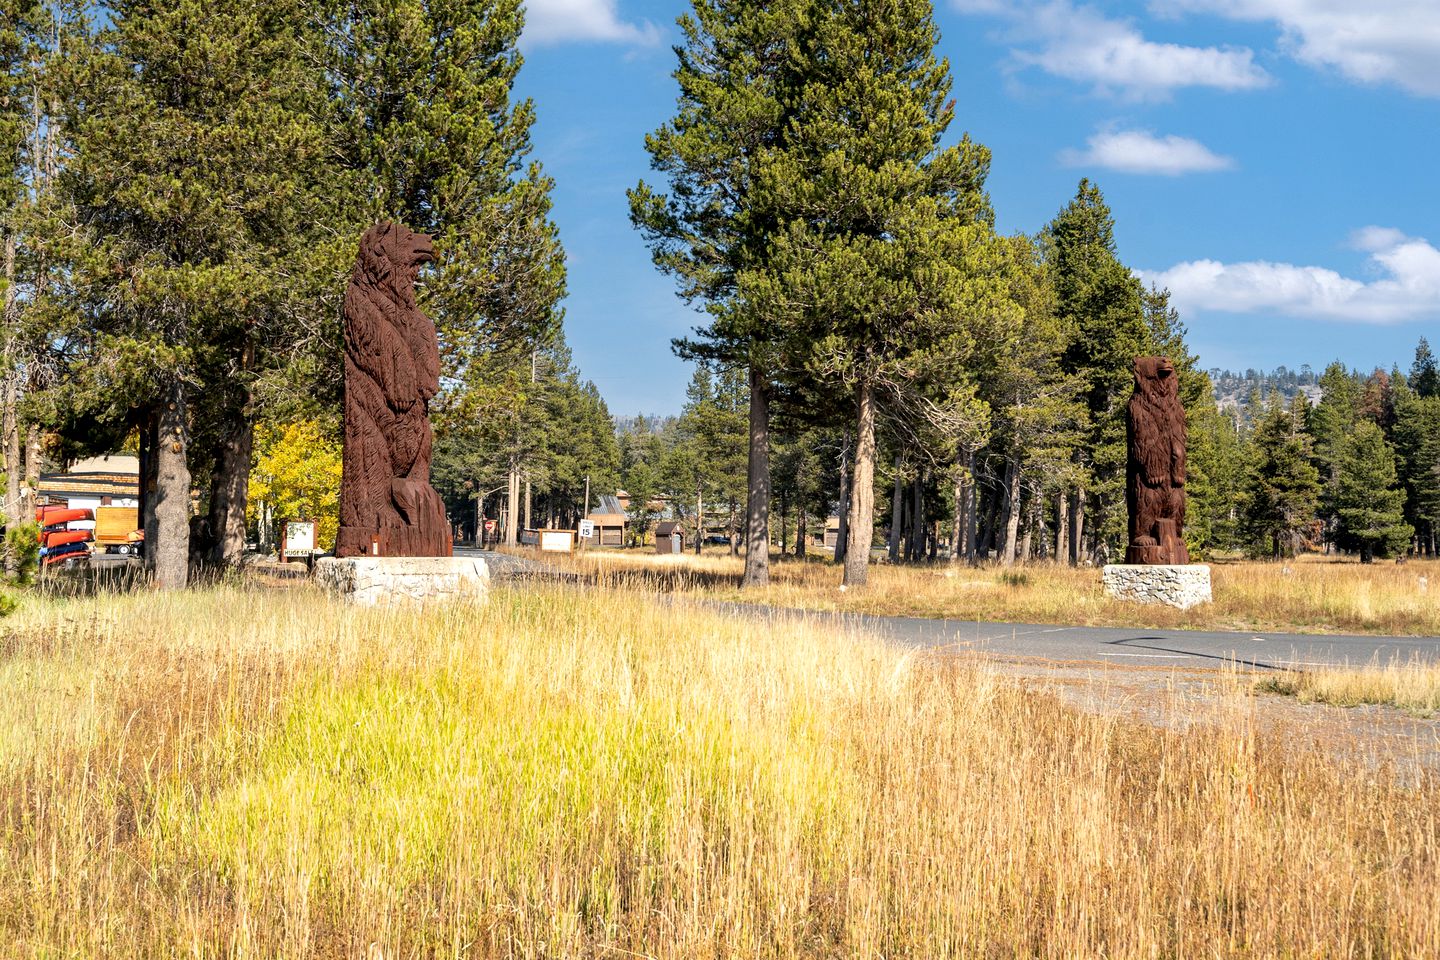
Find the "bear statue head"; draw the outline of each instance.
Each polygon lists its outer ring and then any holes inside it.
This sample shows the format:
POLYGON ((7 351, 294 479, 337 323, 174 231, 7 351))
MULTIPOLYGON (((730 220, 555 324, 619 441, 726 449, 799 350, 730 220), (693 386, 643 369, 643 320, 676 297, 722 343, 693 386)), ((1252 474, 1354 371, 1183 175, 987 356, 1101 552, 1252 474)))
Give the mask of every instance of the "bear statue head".
POLYGON ((416 233, 398 223, 383 221, 367 230, 360 242, 360 265, 377 286, 390 290, 397 300, 413 305, 413 286, 422 264, 435 261, 435 251, 430 236, 416 233))
POLYGON ((1136 357, 1133 366, 1136 392, 1144 396, 1169 397, 1178 396, 1178 379, 1175 366, 1168 357, 1136 357))

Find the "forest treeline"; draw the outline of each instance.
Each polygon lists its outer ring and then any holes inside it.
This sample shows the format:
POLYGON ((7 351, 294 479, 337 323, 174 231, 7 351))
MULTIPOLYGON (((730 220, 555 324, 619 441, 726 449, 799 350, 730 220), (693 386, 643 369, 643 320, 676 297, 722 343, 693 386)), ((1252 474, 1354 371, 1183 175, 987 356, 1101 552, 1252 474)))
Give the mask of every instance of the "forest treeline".
POLYGON ((420 306, 437 322, 443 355, 444 390, 431 411, 439 429, 437 475, 454 509, 463 508, 498 475, 516 489, 522 461, 532 480, 581 501, 580 470, 556 448, 584 458, 588 436, 615 448, 607 409, 573 367, 561 333, 565 262, 550 210, 551 180, 529 154, 534 105, 512 97, 523 17, 519 0, 400 0, 355 4, 325 0, 113 0, 0 0, 0 238, 3 242, 3 443, 7 522, 24 519, 41 464, 123 449, 140 453, 148 561, 162 584, 182 584, 193 563, 235 564, 258 521, 323 511, 332 493, 342 385, 339 308, 363 230, 391 218, 434 237, 439 260, 421 279, 420 306), (260 489, 274 501, 258 504, 249 496, 252 466, 264 466, 260 489))
MULTIPOLYGON (((1221 412, 1209 378, 1186 348, 1184 327, 1164 290, 1146 287, 1117 255, 1113 218, 1099 187, 1087 180, 1036 235, 1000 235, 985 184, 992 158, 985 146, 951 131, 956 109, 948 63, 934 54, 937 35, 929 1, 865 2, 696 0, 678 50, 679 109, 646 140, 657 180, 631 190, 632 218, 683 298, 705 310, 709 320, 676 349, 724 374, 747 397, 746 584, 764 584, 773 509, 837 502, 845 583, 865 583, 875 533, 886 530, 891 559, 935 557, 945 541, 956 559, 1051 557, 1074 563, 1120 558, 1124 533, 1125 405, 1131 391, 1133 357, 1159 353, 1175 361, 1189 427, 1189 538, 1197 555, 1241 547, 1271 553, 1294 550, 1309 532, 1372 552, 1398 550, 1411 528, 1429 523, 1419 478, 1436 465, 1429 447, 1390 436, 1401 415, 1373 417, 1335 401, 1311 413, 1300 403, 1251 411, 1243 423, 1221 412), (1378 473, 1356 481, 1360 462, 1378 473), (777 471, 771 447, 787 458, 777 471)), ((1402 377, 1377 377, 1359 393, 1401 397, 1402 377)), ((639 475, 652 474, 666 458, 652 453, 639 475)))
MULTIPOLYGON (((1193 555, 1205 560, 1230 557, 1285 558, 1306 550, 1353 554, 1364 560, 1414 553, 1434 557, 1440 509, 1440 377, 1428 342, 1422 337, 1410 368, 1357 372, 1336 361, 1310 382, 1315 391, 1286 390, 1271 376, 1249 377, 1250 391, 1237 402, 1222 402, 1210 389, 1210 375, 1182 366, 1189 438, 1189 511, 1186 536, 1193 555)), ((1020 466, 1020 483, 1012 488, 1014 453, 1003 441, 979 448, 970 464, 926 460, 905 434, 882 432, 874 534, 891 561, 1107 562, 1124 552, 1120 532, 1072 551, 1073 531, 1061 525, 1073 500, 1064 480, 1020 466)), ((654 419, 629 418, 620 427, 620 479, 630 499, 631 534, 640 541, 663 506, 701 528, 731 536, 739 529, 746 497, 747 383, 734 373, 716 377, 702 367, 692 380, 683 414, 654 429, 654 419)), ((802 422, 779 418, 772 436, 771 545, 800 557, 843 512, 853 440, 844 417, 808 417, 802 422)), ((1077 455, 1075 450, 1056 449, 1051 464, 1077 455)))
POLYGON ((1220 408, 1165 291, 1146 287, 1120 259, 1102 190, 1087 179, 1035 235, 1000 235, 987 191, 990 151, 954 130, 957 108, 928 0, 697 0, 680 23, 677 112, 645 139, 656 177, 629 190, 630 219, 704 323, 675 349, 698 366, 682 415, 659 431, 638 423, 617 435, 602 397, 577 371, 562 335, 565 259, 550 213, 551 179, 529 153, 535 105, 512 96, 524 13, 518 0, 114 0, 0 0, 0 234, 4 289, 0 406, 8 523, 24 519, 41 464, 125 448, 140 453, 148 561, 162 585, 183 584, 194 563, 236 564, 250 533, 264 540, 275 519, 330 510, 342 389, 339 308, 361 231, 387 218, 434 236, 439 261, 421 278, 420 306, 437 321, 444 371, 436 419, 435 483, 462 531, 505 504, 508 526, 571 525, 600 494, 626 485, 640 528, 661 498, 688 515, 719 517, 746 547, 746 583, 765 583, 770 543, 802 547, 810 526, 838 513, 845 582, 862 584, 877 534, 895 559, 931 557, 950 544, 956 559, 1103 561, 1121 553, 1126 404, 1134 356, 1163 353, 1176 362, 1190 430, 1190 539, 1197 555, 1232 549, 1275 554, 1322 542, 1373 555, 1433 546, 1437 417, 1422 357, 1408 376, 1326 371, 1321 402, 1220 408))

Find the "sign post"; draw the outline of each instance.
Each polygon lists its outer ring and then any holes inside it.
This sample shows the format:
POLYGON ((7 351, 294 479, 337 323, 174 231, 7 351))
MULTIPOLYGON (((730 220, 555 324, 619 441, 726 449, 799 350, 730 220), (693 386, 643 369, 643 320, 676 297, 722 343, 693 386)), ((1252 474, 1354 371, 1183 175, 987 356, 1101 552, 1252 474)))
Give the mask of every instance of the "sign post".
POLYGON ((292 557, 303 557, 307 559, 315 554, 315 523, 311 521, 300 521, 286 520, 282 526, 281 548, 279 560, 283 565, 292 557))

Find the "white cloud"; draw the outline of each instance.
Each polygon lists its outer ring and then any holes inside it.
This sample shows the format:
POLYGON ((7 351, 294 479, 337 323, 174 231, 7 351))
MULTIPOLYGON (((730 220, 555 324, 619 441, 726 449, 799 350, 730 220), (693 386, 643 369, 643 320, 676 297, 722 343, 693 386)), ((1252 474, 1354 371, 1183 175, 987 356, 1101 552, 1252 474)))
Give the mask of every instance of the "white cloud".
POLYGON ((1440 97, 1440 3, 1435 0, 1152 0, 1159 11, 1210 13, 1237 20, 1277 23, 1282 32, 1282 46, 1299 61, 1315 66, 1335 68, 1351 80, 1375 84, 1391 83, 1420 96, 1440 97))
POLYGON ((527 43, 546 44, 570 41, 600 41, 652 45, 660 40, 660 31, 650 22, 631 23, 620 19, 615 0, 529 0, 526 4, 526 23, 523 38, 527 43))
POLYGON ((1254 62, 1253 52, 1247 48, 1189 46, 1148 41, 1130 21, 1110 20, 1092 7, 1074 4, 1068 0, 1044 0, 1008 3, 997 0, 951 0, 961 12, 1003 17, 1008 23, 1007 40, 1022 45, 1011 49, 1013 58, 1020 65, 1037 67, 1055 76, 1093 85, 1097 91, 1136 100, 1164 99, 1181 87, 1205 87, 1230 91, 1259 88, 1270 84, 1270 76, 1254 62))
POLYGON ((1370 226, 1356 232, 1351 241, 1355 247, 1368 253, 1376 278, 1367 281, 1346 277, 1328 268, 1257 261, 1229 264, 1211 260, 1184 262, 1163 271, 1140 271, 1143 281, 1171 290, 1172 301, 1181 309, 1242 313, 1273 312, 1289 316, 1380 324, 1440 318, 1440 250, 1423 239, 1408 236, 1395 229, 1370 226))
POLYGON ((1068 149, 1061 152, 1059 160, 1069 166, 1102 168, 1127 173, 1172 176, 1197 172, 1210 172, 1232 169, 1235 165, 1232 158, 1214 153, 1197 140, 1174 135, 1158 136, 1143 130, 1103 130, 1088 138, 1086 150, 1068 149))

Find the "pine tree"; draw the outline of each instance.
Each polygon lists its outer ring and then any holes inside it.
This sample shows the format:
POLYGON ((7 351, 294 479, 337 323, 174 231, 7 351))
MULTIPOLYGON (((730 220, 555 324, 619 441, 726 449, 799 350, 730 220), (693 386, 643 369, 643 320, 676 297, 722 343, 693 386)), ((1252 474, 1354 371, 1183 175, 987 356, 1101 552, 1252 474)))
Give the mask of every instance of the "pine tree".
POLYGON ((1323 395, 1310 413, 1309 429, 1313 439, 1313 456, 1322 481, 1321 516, 1325 522, 1328 540, 1333 541, 1336 519, 1336 501, 1338 486, 1338 465, 1340 449, 1359 418, 1363 387, 1359 378, 1348 370, 1337 360, 1328 365, 1318 381, 1323 395))
MULTIPOLYGON (((274 340, 296 337, 292 319, 309 309, 302 282, 323 243, 315 238, 325 144, 312 113, 314 88, 295 25, 307 21, 298 3, 249 0, 123 0, 108 6, 108 24, 77 64, 76 108, 65 121, 73 152, 63 181, 73 221, 67 225, 66 275, 75 316, 84 319, 68 342, 79 361, 65 390, 101 406, 125 405, 125 416, 142 428, 142 457, 145 462, 147 561, 163 586, 184 585, 188 568, 191 478, 198 464, 190 442, 210 405, 253 376, 254 357, 274 340)), ((250 466, 248 445, 236 460, 242 484, 230 511, 244 527, 243 472, 250 466)))
POLYGON ((1417 347, 1409 378, 1409 384, 1412 390, 1422 398, 1440 397, 1440 370, 1426 338, 1421 337, 1417 347))
POLYGON ((932 410, 930 388, 959 378, 971 347, 964 319, 978 312, 1017 310, 999 273, 1004 254, 993 233, 988 199, 982 190, 990 153, 967 138, 948 148, 940 144, 953 118, 948 64, 934 55, 936 33, 929 0, 863 1, 822 4, 808 54, 812 69, 783 145, 763 155, 758 188, 787 227, 773 239, 765 262, 747 266, 738 279, 742 299, 783 330, 787 368, 807 370, 825 383, 845 388, 854 399, 856 440, 844 578, 849 585, 865 584, 873 532, 876 423, 883 406, 891 423, 914 422, 932 410))
POLYGON ((1406 493, 1405 518, 1416 530, 1420 550, 1431 557, 1436 554, 1440 532, 1440 396, 1421 397, 1415 390, 1401 390, 1396 400, 1395 448, 1399 475, 1406 493))
MULTIPOLYGON (((8 527, 26 519, 22 510, 19 411, 21 368, 19 277, 20 220, 26 189, 28 116, 32 114, 34 14, 38 5, 30 0, 0 0, 0 262, 0 358, 0 441, 3 445, 4 469, 6 483, 3 508, 0 513, 8 527)), ((6 561, 7 572, 14 567, 7 550, 6 561)))
POLYGON ((1243 488, 1242 531, 1256 548, 1262 548, 1273 557, 1294 556, 1316 517, 1320 487, 1319 475, 1312 462, 1311 439, 1304 429, 1307 406, 1301 394, 1289 408, 1281 404, 1277 394, 1256 427, 1251 439, 1252 463, 1243 488))
POLYGON ((1141 284, 1117 258, 1113 233, 1113 216, 1099 188, 1088 180, 1081 180, 1075 197, 1048 226, 1045 235, 1059 315, 1067 340, 1062 363, 1066 373, 1082 378, 1090 430, 1078 450, 1078 466, 1086 477, 1084 495, 1091 546, 1113 552, 1120 547, 1125 534, 1124 475, 1126 456, 1125 409, 1131 390, 1134 357, 1155 352, 1154 338, 1143 307, 1141 284))
POLYGON ((1370 562, 1375 555, 1388 556, 1403 551, 1415 531, 1404 519, 1404 494, 1399 488, 1393 451, 1378 424, 1363 420, 1355 428, 1340 451, 1337 505, 1338 525, 1338 541, 1342 547, 1359 550, 1363 562, 1370 562))
POLYGON ((692 338, 676 341, 675 348, 683 357, 748 371, 748 441, 745 586, 768 583, 770 399, 780 367, 772 334, 775 321, 741 299, 736 278, 746 266, 764 259, 772 236, 782 227, 782 220, 757 192, 757 163, 783 141, 807 67, 799 48, 815 12, 813 0, 693 0, 693 12, 678 21, 684 37, 675 76, 681 90, 676 117, 645 139, 653 168, 670 182, 668 195, 642 182, 629 193, 632 221, 646 236, 658 268, 676 278, 682 300, 702 305, 711 319, 692 338))

